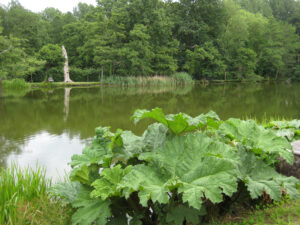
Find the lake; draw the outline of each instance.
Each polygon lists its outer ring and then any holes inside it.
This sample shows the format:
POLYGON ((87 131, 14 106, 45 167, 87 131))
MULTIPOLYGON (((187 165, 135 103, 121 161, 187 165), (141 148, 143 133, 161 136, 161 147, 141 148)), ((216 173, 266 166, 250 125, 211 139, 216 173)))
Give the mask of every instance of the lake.
POLYGON ((111 126, 112 130, 119 128, 131 130, 140 135, 147 125, 145 121, 135 126, 130 118, 135 109, 151 109, 157 107, 162 107, 165 113, 173 113, 184 112, 193 116, 213 110, 223 119, 232 117, 243 118, 254 117, 258 119, 269 117, 293 119, 300 119, 300 83, 287 84, 283 83, 221 83, 219 84, 199 85, 182 87, 140 88, 101 87, 53 89, 48 90, 10 91, 0 90, 0 167, 8 167, 13 160, 23 167, 28 165, 34 166, 38 163, 46 168, 48 177, 59 178, 70 169, 68 164, 73 154, 79 154, 86 144, 90 143, 94 133, 94 129, 98 126, 111 126))

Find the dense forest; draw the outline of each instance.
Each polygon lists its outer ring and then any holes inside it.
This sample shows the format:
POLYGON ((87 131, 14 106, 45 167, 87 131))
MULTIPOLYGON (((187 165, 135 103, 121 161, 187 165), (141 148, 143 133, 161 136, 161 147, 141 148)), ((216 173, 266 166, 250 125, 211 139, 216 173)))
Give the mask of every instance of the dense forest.
POLYGON ((64 13, 54 8, 47 8, 38 14, 25 9, 17 0, 13 0, 7 5, 0 5, 0 80, 19 78, 23 78, 28 81, 44 81, 49 76, 53 77, 55 81, 63 80, 63 67, 62 44, 68 50, 71 79, 75 81, 86 81, 99 80, 99 74, 103 71, 105 77, 112 76, 137 76, 170 75, 177 71, 186 71, 196 79, 235 79, 239 80, 248 79, 300 79, 300 2, 296 0, 182 0, 178 1, 146 0, 97 0, 97 6, 80 3, 72 12, 64 13))

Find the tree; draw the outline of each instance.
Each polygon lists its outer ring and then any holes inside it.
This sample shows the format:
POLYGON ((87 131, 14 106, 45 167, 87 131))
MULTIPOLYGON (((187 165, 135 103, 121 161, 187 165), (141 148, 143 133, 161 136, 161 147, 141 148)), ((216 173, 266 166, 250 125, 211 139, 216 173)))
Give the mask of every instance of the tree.
POLYGON ((42 19, 40 15, 29 11, 23 8, 18 2, 12 1, 5 16, 4 21, 5 21, 4 26, 3 34, 6 36, 14 35, 13 36, 25 41, 22 44, 26 53, 31 55, 40 49, 43 45, 49 41, 46 27, 46 23, 42 19))
POLYGON ((93 5, 89 5, 85 3, 78 3, 77 8, 76 6, 73 10, 73 14, 76 18, 80 19, 84 19, 86 15, 87 15, 91 12, 90 11, 94 9, 94 6, 93 5))
POLYGON ((39 71, 45 62, 40 60, 33 56, 28 56, 22 48, 21 46, 21 42, 19 39, 12 37, 8 39, 0 35, 0 50, 2 53, 0 56, 0 79, 5 79, 24 78, 24 79, 29 75, 32 81, 32 75, 37 71, 39 71), (2 49, 6 49, 3 52, 2 49))
POLYGON ((62 70, 64 58, 63 57, 61 47, 58 45, 53 44, 50 44, 43 46, 40 50, 38 54, 39 59, 43 60, 46 62, 45 65, 45 70, 46 74, 45 78, 46 80, 49 75, 48 73, 52 70, 52 72, 57 71, 61 71, 61 73, 55 74, 50 74, 50 76, 58 76, 61 80, 62 74, 63 76, 62 70))
POLYGON ((129 36, 130 41, 129 42, 126 46, 126 56, 128 59, 130 63, 130 68, 129 70, 131 75, 151 75, 152 73, 151 65, 151 61, 154 55, 151 48, 149 41, 150 40, 150 36, 147 32, 147 27, 141 24, 136 24, 133 29, 133 30, 130 31, 129 36))
POLYGON ((192 75, 197 78, 205 78, 222 79, 225 71, 226 66, 222 58, 222 57, 217 48, 215 48, 212 42, 206 42, 203 46, 203 47, 196 46, 193 51, 187 50, 186 57, 187 58, 186 63, 184 67, 192 75))

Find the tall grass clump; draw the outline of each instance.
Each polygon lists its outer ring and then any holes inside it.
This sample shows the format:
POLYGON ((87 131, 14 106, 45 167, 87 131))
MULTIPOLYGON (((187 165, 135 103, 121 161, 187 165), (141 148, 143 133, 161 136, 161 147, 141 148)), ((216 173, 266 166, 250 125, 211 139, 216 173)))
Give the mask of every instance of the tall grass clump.
POLYGON ((107 85, 111 85, 126 86, 124 87, 131 86, 152 86, 159 87, 168 86, 181 85, 194 83, 192 77, 188 74, 184 72, 179 72, 181 73, 175 73, 174 75, 170 76, 139 76, 110 76, 106 77, 103 79, 102 84, 107 85))
POLYGON ((6 89, 24 89, 29 88, 30 85, 26 83, 24 79, 22 79, 16 78, 18 79, 6 80, 2 81, 2 87, 6 89))
POLYGON ((177 85, 182 85, 195 83, 194 82, 192 78, 192 76, 185 72, 178 72, 176 73, 171 76, 173 80, 177 85))
POLYGON ((16 219, 18 215, 18 207, 21 203, 32 201, 35 199, 41 199, 46 195, 47 187, 51 185, 51 181, 45 178, 45 169, 39 167, 35 170, 29 167, 22 169, 14 163, 12 163, 10 168, 2 168, 0 175, 0 224, 17 224, 16 219))
POLYGON ((173 82, 171 77, 163 76, 149 76, 145 77, 141 76, 108 76, 110 77, 105 77, 102 82, 102 84, 107 85, 115 85, 127 87, 128 86, 172 86, 173 82))

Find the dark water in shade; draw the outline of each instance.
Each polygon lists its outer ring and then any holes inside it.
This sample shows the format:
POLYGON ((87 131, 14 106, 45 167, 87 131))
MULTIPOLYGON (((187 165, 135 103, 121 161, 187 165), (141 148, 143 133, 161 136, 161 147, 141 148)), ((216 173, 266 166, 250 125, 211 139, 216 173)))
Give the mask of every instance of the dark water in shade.
POLYGON ((223 119, 234 117, 242 118, 253 117, 260 119, 265 116, 270 117, 300 118, 300 83, 289 84, 279 83, 266 83, 262 84, 250 83, 232 83, 228 84, 211 84, 207 86, 198 85, 185 87, 145 88, 96 87, 90 88, 72 88, 48 90, 34 90, 27 92, 14 92, 0 91, 0 167, 9 166, 11 161, 15 161, 22 166, 35 165, 37 161, 41 165, 46 167, 48 176, 56 178, 69 170, 68 162, 73 154, 80 153, 83 147, 90 142, 94 134, 94 128, 98 126, 111 126, 113 131, 117 128, 128 129, 140 134, 146 126, 146 121, 134 126, 130 118, 135 109, 151 109, 155 107, 161 107, 167 113, 173 113, 184 112, 193 116, 213 110, 223 119))

